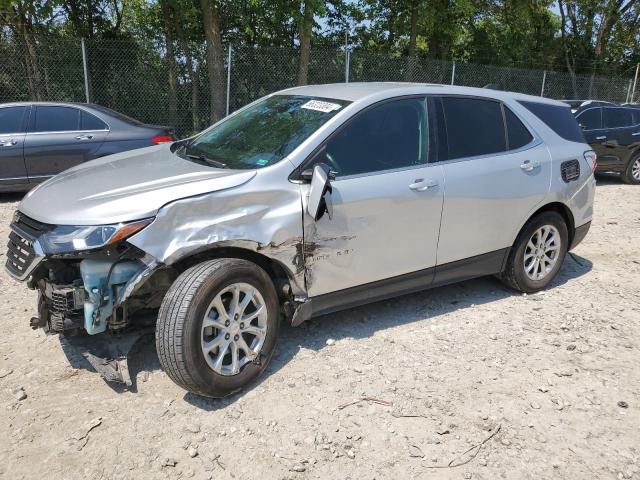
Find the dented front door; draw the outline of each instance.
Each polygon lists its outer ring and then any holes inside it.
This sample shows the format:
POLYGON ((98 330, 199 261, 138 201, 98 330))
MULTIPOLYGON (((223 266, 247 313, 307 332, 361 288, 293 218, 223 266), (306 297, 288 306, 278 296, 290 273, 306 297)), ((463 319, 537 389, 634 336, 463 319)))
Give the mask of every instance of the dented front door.
POLYGON ((308 294, 312 297, 433 267, 436 262, 436 253, 443 200, 443 181, 441 167, 436 165, 425 166, 402 170, 335 180, 331 182, 330 204, 331 217, 326 213, 316 222, 305 212, 304 238, 305 277, 308 294))

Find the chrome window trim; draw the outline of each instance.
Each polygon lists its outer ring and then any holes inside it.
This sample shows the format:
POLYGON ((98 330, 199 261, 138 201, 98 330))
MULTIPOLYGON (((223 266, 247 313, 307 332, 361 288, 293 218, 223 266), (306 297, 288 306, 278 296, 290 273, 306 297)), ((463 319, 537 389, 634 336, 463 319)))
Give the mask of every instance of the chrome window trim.
MULTIPOLYGON (((65 133, 72 133, 79 132, 77 133, 92 132, 110 132, 111 128, 109 123, 82 106, 78 105, 73 105, 54 103, 48 103, 46 104, 31 104, 32 110, 36 112, 39 107, 48 107, 71 108, 78 110, 80 112, 80 116, 83 111, 86 113, 91 115, 95 117, 107 126, 107 129, 91 130, 56 131, 38 132, 30 132, 28 131, 24 133, 31 134, 42 134, 65 133)), ((27 125, 27 131, 28 129, 30 125, 27 125)))
POLYGON ((533 140, 527 144, 517 149, 510 150, 487 154, 480 155, 469 157, 464 157, 433 162, 432 165, 443 165, 465 161, 471 161, 489 158, 493 157, 509 155, 519 153, 530 150, 544 144, 544 143, 541 139, 534 136, 533 140))
MULTIPOLYGON (((607 130, 614 130, 640 127, 640 123, 632 124, 628 126, 618 127, 604 127, 604 109, 622 109, 632 111, 632 108, 624 107, 599 106, 598 106, 592 107, 586 109, 582 111, 576 115, 576 120, 584 113, 590 110, 598 109, 602 109, 601 118, 603 125, 601 128, 587 129, 583 129, 584 132, 590 131, 607 130)), ((632 118, 633 120, 633 113, 632 118)))
POLYGON ((63 131, 57 131, 35 132, 26 132, 27 135, 39 135, 58 134, 62 134, 85 133, 91 133, 108 132, 111 130, 107 130, 103 129, 101 130, 75 130, 71 131, 67 130, 63 131))
POLYGON ((446 95, 448 94, 434 94, 431 96, 440 97, 447 97, 468 98, 492 101, 499 103, 501 108, 505 133, 505 144, 508 144, 506 121, 504 110, 507 107, 522 123, 532 136, 532 140, 527 144, 516 149, 512 149, 480 155, 443 160, 437 160, 431 163, 436 165, 439 164, 447 164, 462 161, 469 161, 522 152, 536 147, 543 143, 542 138, 526 119, 523 118, 507 104, 503 101, 495 98, 470 95, 456 94, 446 95))

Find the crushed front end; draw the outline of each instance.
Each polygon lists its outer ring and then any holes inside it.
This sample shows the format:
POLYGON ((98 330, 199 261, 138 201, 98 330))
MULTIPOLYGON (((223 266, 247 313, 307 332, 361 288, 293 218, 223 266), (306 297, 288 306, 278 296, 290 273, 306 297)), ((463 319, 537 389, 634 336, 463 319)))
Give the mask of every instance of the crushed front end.
POLYGON ((154 311, 159 307, 163 294, 171 283, 169 278, 164 278, 161 267, 153 258, 126 242, 127 238, 149 225, 153 219, 147 219, 113 225, 91 226, 59 226, 42 223, 17 211, 11 224, 7 254, 6 269, 13 278, 26 282, 30 288, 38 291, 37 315, 31 319, 31 328, 43 328, 48 334, 64 334, 106 379, 131 383, 127 373, 119 363, 121 358, 100 357, 82 348, 82 338, 91 338, 91 343, 95 343, 94 335, 106 334, 105 344, 116 344, 112 354, 119 357, 127 353, 117 344, 120 337, 131 347, 131 332, 141 332, 155 321, 154 311), (99 368, 111 363, 112 371, 99 368), (145 282, 154 274, 154 282, 145 282))

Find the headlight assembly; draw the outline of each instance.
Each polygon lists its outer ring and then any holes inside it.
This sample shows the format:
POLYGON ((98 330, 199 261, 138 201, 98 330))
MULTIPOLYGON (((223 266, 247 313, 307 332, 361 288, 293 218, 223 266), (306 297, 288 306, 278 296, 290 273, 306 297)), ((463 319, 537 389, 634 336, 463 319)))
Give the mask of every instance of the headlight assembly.
POLYGON ((97 226, 57 226, 53 229, 42 235, 37 241, 44 254, 61 254, 94 249, 114 244, 133 235, 141 230, 151 223, 154 219, 151 218, 132 222, 97 226))

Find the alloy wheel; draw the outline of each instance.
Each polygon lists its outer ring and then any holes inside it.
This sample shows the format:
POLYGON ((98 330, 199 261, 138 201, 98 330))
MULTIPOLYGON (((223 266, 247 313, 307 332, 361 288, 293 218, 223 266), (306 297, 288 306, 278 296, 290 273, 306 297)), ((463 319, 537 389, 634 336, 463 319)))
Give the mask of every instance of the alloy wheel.
POLYGON ((634 180, 639 181, 640 181, 640 158, 637 158, 633 164, 631 173, 634 180))
POLYGON ((208 365, 214 372, 225 376, 238 374, 244 366, 256 358, 265 341, 267 330, 267 322, 268 314, 264 299, 258 290, 251 285, 244 283, 235 283, 225 288, 218 293, 208 307, 202 323, 201 341, 203 354, 208 365))
POLYGON ((561 238, 558 229, 551 225, 544 225, 536 230, 529 240, 525 248, 524 257, 524 267, 526 275, 532 280, 537 281, 544 279, 554 268, 559 258, 561 238))

